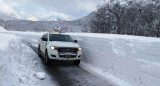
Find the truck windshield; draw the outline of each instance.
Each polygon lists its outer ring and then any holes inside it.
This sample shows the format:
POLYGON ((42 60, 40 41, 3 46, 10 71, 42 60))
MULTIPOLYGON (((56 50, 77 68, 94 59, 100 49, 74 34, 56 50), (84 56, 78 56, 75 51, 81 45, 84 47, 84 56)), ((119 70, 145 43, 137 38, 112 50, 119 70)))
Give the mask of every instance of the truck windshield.
POLYGON ((55 34, 50 34, 49 40, 52 41, 58 41, 69 42, 73 42, 73 38, 72 40, 71 36, 67 35, 55 34))

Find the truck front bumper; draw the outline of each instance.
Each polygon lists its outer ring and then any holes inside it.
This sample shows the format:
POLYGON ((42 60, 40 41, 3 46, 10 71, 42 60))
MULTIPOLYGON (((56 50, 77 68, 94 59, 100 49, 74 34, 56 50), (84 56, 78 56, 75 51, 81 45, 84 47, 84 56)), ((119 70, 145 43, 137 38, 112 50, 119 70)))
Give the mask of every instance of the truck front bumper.
POLYGON ((77 51, 77 54, 71 54, 63 53, 59 54, 57 50, 55 50, 49 49, 48 52, 49 59, 53 60, 64 61, 70 61, 81 60, 82 55, 82 51, 77 51))

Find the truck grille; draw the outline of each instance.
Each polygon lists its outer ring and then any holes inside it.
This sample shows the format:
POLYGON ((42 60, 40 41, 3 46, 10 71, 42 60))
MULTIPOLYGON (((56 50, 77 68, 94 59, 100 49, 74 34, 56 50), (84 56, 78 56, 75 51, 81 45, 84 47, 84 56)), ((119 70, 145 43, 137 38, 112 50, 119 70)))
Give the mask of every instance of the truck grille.
POLYGON ((76 48, 58 48, 59 57, 62 58, 76 58, 78 49, 76 48))
POLYGON ((59 55, 60 58, 76 58, 76 55, 59 55))
POLYGON ((73 53, 71 52, 77 53, 77 50, 79 49, 75 48, 58 48, 58 52, 68 52, 73 53))

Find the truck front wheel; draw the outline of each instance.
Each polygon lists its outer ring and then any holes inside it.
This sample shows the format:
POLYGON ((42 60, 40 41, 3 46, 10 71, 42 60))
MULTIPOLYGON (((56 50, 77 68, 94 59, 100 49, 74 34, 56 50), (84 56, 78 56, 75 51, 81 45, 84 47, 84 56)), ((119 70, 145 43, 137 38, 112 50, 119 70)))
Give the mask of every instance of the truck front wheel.
POLYGON ((77 60, 72 63, 75 65, 79 65, 80 64, 80 60, 77 60))
POLYGON ((40 44, 38 47, 38 56, 41 57, 43 57, 41 55, 40 44))
POLYGON ((51 61, 48 56, 48 52, 46 50, 45 57, 45 64, 49 66, 50 64, 51 66, 51 61))

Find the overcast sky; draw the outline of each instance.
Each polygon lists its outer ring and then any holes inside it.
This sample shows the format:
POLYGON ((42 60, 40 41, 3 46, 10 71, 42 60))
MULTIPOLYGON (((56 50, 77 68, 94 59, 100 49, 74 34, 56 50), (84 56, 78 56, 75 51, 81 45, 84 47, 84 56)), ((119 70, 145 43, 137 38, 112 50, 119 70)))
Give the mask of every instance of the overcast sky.
POLYGON ((52 15, 53 16, 59 18, 63 18, 69 20, 73 20, 84 16, 95 10, 96 10, 96 6, 103 0, 0 0, 0 11, 4 13, 14 12, 18 14, 17 15, 23 19, 27 19, 33 17, 34 17, 38 19, 47 17, 52 15))

